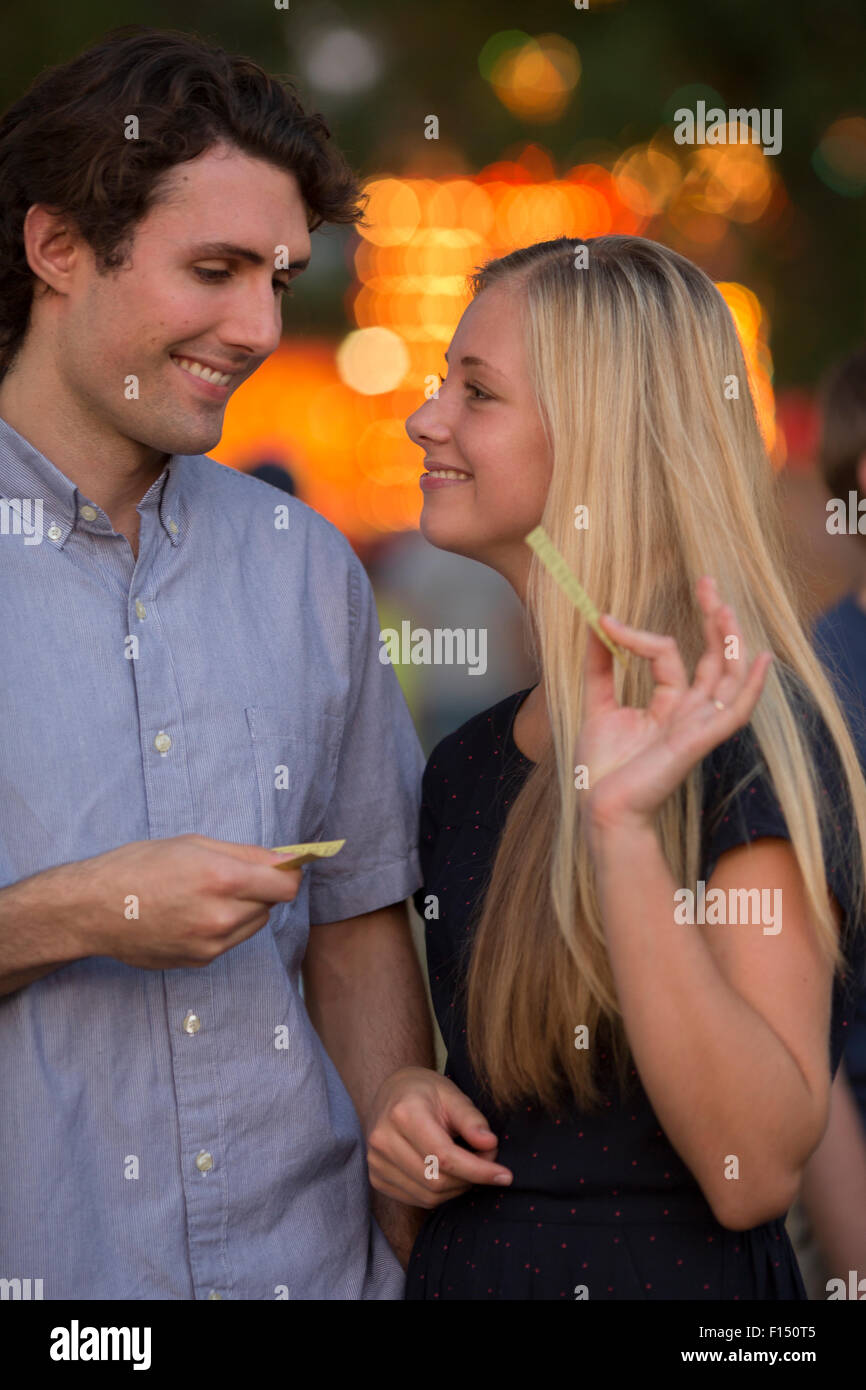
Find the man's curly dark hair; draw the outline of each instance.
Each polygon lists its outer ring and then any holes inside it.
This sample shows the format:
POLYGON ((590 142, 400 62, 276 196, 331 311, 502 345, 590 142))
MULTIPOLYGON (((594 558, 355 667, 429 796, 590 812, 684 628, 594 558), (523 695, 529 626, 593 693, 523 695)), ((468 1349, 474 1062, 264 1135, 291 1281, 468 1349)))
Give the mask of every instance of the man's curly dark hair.
POLYGON ((124 24, 65 64, 47 68, 0 118, 0 379, 8 372, 26 335, 36 278, 27 262, 23 239, 23 222, 30 205, 41 203, 66 217, 91 248, 100 272, 115 270, 124 265, 137 224, 159 200, 161 177, 218 143, 226 143, 296 175, 311 232, 324 223, 353 224, 364 219, 357 179, 342 154, 330 143, 331 133, 321 114, 305 112, 291 80, 268 75, 260 65, 185 32, 124 24), (127 138, 130 116, 137 117, 137 138, 127 138))

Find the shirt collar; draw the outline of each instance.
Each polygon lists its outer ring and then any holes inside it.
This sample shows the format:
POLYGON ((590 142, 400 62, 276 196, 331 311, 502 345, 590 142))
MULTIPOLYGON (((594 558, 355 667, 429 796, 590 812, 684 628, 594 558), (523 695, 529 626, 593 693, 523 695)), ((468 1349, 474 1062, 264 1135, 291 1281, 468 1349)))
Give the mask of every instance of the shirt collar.
MULTIPOLYGON (((22 529, 36 527, 58 548, 62 548, 73 529, 109 535, 115 530, 105 512, 83 494, 73 482, 4 420, 0 417, 0 495, 21 509, 22 529)), ((160 475, 151 485, 136 507, 140 514, 150 508, 157 508, 160 522, 172 545, 177 546, 185 532, 185 502, 182 489, 183 456, 172 455, 160 475)))

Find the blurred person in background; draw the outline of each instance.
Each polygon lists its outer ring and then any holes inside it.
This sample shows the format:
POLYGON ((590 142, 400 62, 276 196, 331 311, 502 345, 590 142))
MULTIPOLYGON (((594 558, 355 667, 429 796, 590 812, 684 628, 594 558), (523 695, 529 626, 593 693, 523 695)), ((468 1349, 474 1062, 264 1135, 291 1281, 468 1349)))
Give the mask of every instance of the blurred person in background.
POLYGON ((510 585, 501 575, 469 558, 444 551, 430 544, 418 530, 392 537, 377 550, 369 569, 383 627, 401 631, 401 623, 408 618, 413 629, 471 629, 485 632, 485 669, 472 672, 467 666, 437 661, 427 665, 393 662, 426 753, 463 721, 500 699, 512 689, 536 677, 525 649, 521 607, 510 585))
MULTIPOLYGON (((790 1229, 811 1297, 826 1298, 828 1279, 842 1279, 847 1289, 851 1270, 866 1279, 866 979, 847 1030, 845 1049, 832 1089, 827 1132, 807 1164, 799 1199, 791 1213, 790 1229)), ((841 500, 846 518, 853 492, 855 512, 866 493, 866 347, 862 347, 827 374, 820 391, 821 438, 819 448, 819 470, 831 498, 841 500)), ((815 648, 834 682, 864 766, 866 758, 866 542, 862 541, 861 572, 852 589, 816 620, 814 631, 815 648)), ((866 535, 866 516, 860 533, 866 535)))
POLYGON ((248 470, 250 475, 293 496, 297 496, 297 491, 293 476, 284 466, 272 461, 264 461, 248 470))

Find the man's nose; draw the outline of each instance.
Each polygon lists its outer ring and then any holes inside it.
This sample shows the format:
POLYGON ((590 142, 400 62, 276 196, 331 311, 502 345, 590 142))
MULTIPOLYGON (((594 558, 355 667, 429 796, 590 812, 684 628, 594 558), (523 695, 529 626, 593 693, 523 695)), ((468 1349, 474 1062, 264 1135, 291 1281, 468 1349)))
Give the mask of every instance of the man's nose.
POLYGON ((268 296, 250 291, 234 305, 231 313, 227 315, 219 331, 220 341, 236 350, 242 347, 247 353, 263 359, 273 353, 279 345, 282 335, 282 319, 273 289, 268 285, 268 296))

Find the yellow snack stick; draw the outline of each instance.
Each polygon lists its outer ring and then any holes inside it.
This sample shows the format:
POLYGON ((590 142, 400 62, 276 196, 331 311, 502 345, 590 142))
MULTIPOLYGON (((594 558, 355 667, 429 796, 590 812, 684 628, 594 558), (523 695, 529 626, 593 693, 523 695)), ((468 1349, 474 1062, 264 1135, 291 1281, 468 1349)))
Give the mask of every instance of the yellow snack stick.
POLYGON ((273 851, 284 854, 292 854, 293 858, 279 862, 275 867, 282 869, 295 868, 300 867, 316 859, 332 857, 339 852, 345 843, 345 839, 335 841, 321 842, 311 842, 279 847, 273 847, 273 851))
POLYGON ((628 665, 628 655, 620 646, 612 641, 600 625, 599 612, 542 526, 538 525, 524 538, 565 593, 581 613, 603 643, 623 665, 628 665))

